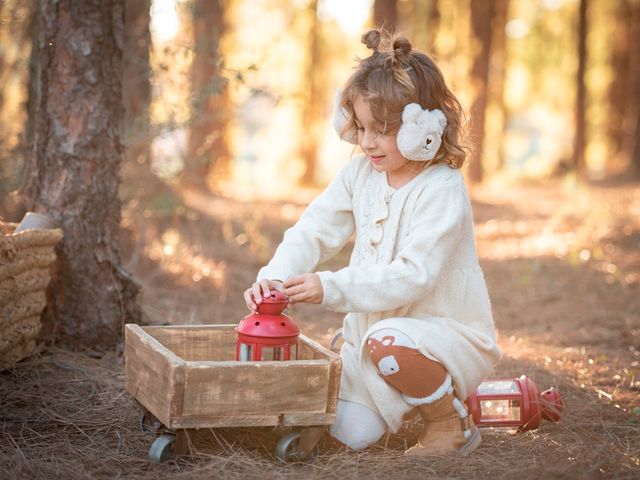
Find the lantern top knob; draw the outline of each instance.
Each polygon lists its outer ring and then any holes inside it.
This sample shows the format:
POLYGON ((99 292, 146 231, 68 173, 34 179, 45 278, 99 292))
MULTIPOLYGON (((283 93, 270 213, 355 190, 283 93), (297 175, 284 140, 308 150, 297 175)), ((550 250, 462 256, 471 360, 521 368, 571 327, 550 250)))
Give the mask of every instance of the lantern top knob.
POLYGON ((270 295, 263 298, 261 303, 257 305, 257 314, 277 315, 281 314, 289 303, 288 297, 283 293, 277 290, 271 290, 270 295))

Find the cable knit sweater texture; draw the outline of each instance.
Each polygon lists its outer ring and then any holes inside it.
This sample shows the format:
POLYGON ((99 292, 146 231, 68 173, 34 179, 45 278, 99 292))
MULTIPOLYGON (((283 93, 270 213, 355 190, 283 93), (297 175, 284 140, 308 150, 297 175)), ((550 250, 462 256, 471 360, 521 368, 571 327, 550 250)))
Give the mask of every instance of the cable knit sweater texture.
POLYGON ((343 328, 344 343, 342 349, 343 370, 339 398, 365 405, 380 414, 392 431, 398 431, 405 413, 413 408, 379 376, 364 350, 367 336, 382 328, 395 328, 407 334, 422 352, 439 359, 451 374, 458 397, 465 399, 488 376, 499 356, 489 298, 482 272, 478 264, 473 229, 471 205, 461 172, 440 164, 428 167, 400 189, 389 187, 385 173, 375 171, 364 155, 353 158, 322 193, 310 204, 296 224, 286 232, 271 261, 259 271, 258 277, 285 280, 291 276, 315 271, 317 265, 339 252, 355 231, 355 242, 349 265, 336 272, 318 272, 324 292, 323 307, 346 313, 343 328))

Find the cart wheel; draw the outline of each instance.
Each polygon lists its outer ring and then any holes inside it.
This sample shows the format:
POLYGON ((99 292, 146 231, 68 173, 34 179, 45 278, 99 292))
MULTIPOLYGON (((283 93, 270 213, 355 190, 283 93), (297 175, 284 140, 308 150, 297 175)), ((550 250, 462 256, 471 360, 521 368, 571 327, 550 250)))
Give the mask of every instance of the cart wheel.
POLYGON ((156 435, 159 431, 162 425, 160 421, 151 413, 146 410, 141 416, 139 422, 141 431, 150 435, 156 435))
POLYGON ((293 431, 285 435, 279 440, 275 450, 276 457, 285 462, 304 462, 313 461, 319 453, 319 444, 314 445, 314 446, 310 452, 302 452, 298 449, 302 432, 293 431))
POLYGON ((161 463, 169 460, 174 457, 174 449, 176 437, 174 435, 164 434, 157 438, 150 447, 148 456, 150 461, 154 463, 161 463))

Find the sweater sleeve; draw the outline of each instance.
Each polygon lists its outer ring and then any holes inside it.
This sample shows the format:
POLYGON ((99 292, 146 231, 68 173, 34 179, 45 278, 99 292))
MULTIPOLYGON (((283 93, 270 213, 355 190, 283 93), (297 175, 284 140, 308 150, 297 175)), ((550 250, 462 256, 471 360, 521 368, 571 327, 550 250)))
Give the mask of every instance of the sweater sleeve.
POLYGON ((352 235, 355 227, 352 204, 353 185, 362 164, 358 156, 349 162, 320 195, 313 200, 305 210, 297 223, 286 231, 283 239, 269 263, 258 272, 257 279, 278 279, 283 281, 292 276, 314 271, 317 265, 339 252, 352 235))
POLYGON ((381 264, 350 266, 335 272, 319 272, 324 292, 323 306, 336 311, 345 312, 378 312, 390 310, 412 303, 424 296, 435 286, 441 273, 455 253, 463 231, 462 224, 472 221, 466 191, 463 183, 453 183, 426 190, 417 201, 412 215, 408 241, 392 262, 387 264, 381 264))

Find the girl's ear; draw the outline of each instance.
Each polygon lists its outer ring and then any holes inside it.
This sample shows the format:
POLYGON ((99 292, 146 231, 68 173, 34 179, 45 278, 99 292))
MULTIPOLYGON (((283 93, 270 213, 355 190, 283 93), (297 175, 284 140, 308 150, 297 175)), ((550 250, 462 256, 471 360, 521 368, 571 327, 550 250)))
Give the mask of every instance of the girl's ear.
POLYGON ((341 101, 343 90, 338 88, 334 100, 333 122, 333 126, 340 138, 351 144, 357 144, 357 132, 352 129, 347 129, 345 132, 344 128, 348 122, 348 113, 341 106, 341 101))
POLYGON ((404 107, 402 115, 402 119, 403 123, 413 122, 417 120, 419 116, 423 111, 420 105, 416 103, 410 103, 404 107))
POLYGON ((403 121, 396 137, 397 146, 402 155, 409 160, 418 161, 428 161, 433 159, 441 145, 442 139, 441 137, 447 123, 444 113, 438 109, 431 110, 425 109, 423 110, 420 105, 413 103, 405 106, 402 117, 403 121))

